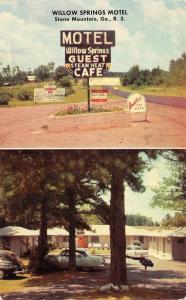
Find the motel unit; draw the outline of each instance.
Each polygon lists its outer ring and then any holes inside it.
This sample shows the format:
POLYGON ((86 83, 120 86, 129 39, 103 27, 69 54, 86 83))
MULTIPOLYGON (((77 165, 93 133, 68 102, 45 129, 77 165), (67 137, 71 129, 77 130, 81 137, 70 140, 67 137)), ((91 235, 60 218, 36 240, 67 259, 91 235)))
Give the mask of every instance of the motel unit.
MULTIPOLYGON (((127 245, 131 244, 135 241, 140 241, 144 249, 148 249, 149 255, 151 255, 163 259, 171 260, 186 261, 186 228, 174 228, 169 230, 161 229, 152 230, 152 228, 147 229, 130 226, 126 226, 126 239, 127 245)), ((9 249, 13 251, 18 255, 22 256, 27 252, 31 250, 32 252, 37 247, 38 243, 39 230, 30 230, 25 228, 13 226, 8 226, 0 229, 0 248, 9 249)), ((110 234, 109 225, 91 225, 91 230, 76 230, 76 248, 87 248, 110 249, 110 234)), ((69 247, 69 232, 63 228, 65 227, 56 227, 47 230, 48 237, 48 241, 54 248, 58 248, 60 249, 69 247)))

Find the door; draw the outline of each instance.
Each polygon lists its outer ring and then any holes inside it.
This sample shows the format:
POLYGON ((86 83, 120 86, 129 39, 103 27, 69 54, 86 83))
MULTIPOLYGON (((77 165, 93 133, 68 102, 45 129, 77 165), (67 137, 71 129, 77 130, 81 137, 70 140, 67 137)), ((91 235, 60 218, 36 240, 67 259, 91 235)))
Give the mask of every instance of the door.
POLYGON ((78 239, 78 248, 88 248, 88 237, 86 236, 79 236, 78 239))

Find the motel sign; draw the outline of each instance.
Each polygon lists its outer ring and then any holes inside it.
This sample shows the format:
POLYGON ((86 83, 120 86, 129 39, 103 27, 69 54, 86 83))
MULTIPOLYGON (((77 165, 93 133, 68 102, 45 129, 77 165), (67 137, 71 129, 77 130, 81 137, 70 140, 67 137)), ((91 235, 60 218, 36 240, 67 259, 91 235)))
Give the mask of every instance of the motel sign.
POLYGON ((111 47, 115 46, 115 31, 61 31, 60 34, 61 42, 61 46, 65 46, 65 66, 73 76, 78 78, 83 77, 102 77, 105 72, 108 71, 111 66, 111 47))

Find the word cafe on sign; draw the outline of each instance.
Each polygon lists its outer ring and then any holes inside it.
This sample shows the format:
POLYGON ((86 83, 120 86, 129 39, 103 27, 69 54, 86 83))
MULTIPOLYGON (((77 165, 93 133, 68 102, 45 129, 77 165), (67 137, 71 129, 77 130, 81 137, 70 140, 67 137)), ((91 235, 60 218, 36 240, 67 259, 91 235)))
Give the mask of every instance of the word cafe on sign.
POLYGON ((115 31, 61 31, 61 46, 65 46, 65 66, 74 77, 102 77, 105 72, 108 71, 111 65, 111 47, 115 46, 115 31))

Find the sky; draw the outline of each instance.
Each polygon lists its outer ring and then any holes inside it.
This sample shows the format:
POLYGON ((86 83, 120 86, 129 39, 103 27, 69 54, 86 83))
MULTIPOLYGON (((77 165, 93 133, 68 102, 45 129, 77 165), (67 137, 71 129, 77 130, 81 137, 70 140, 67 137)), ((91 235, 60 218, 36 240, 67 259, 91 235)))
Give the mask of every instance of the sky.
MULTIPOLYGON (((158 159, 151 163, 151 171, 145 171, 143 177, 143 182, 146 189, 144 193, 137 193, 133 192, 130 188, 126 186, 125 193, 125 208, 126 214, 138 214, 144 215, 151 218, 155 221, 161 221, 164 216, 168 213, 174 216, 174 212, 170 210, 165 210, 158 208, 151 208, 150 204, 154 194, 151 188, 157 187, 163 178, 171 176, 171 171, 167 160, 160 156, 159 155, 158 159)), ((109 202, 110 197, 109 193, 102 198, 109 202)))
POLYGON ((129 70, 131 66, 137 64, 142 68, 147 68, 151 69, 159 65, 162 69, 168 70, 170 60, 179 58, 185 50, 186 40, 186 0, 75 0, 0 0, 0 61, 3 66, 9 64, 13 66, 19 65, 24 70, 32 69, 41 64, 46 64, 50 61, 54 61, 56 66, 64 64, 64 48, 60 47, 60 30, 78 30, 82 29, 91 30, 115 30, 116 34, 116 44, 112 51, 112 71, 121 71, 125 72, 129 70), (114 21, 108 22, 104 21, 92 22, 55 22, 52 14, 52 10, 72 10, 70 9, 100 10, 114 9, 112 10, 126 9, 128 13, 125 21, 114 21))

